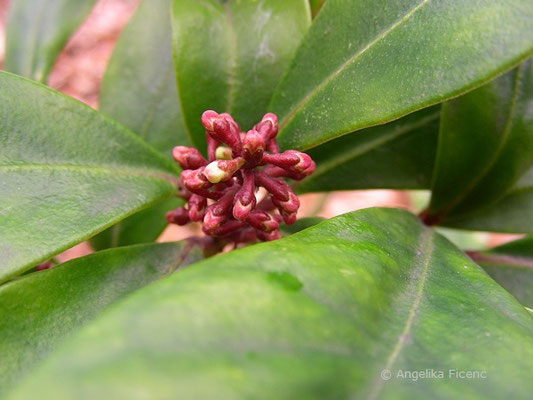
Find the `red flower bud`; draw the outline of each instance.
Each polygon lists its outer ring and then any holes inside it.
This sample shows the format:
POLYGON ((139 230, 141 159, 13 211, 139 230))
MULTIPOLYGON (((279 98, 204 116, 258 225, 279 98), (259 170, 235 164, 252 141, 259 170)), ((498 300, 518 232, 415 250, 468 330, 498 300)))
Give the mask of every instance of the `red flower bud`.
POLYGON ((260 122, 254 126, 254 129, 258 131, 264 138, 266 143, 270 140, 275 138, 278 132, 277 119, 276 115, 271 113, 265 114, 260 122))
POLYGON ((245 223, 240 221, 230 220, 224 223, 220 226, 210 231, 205 229, 204 232, 216 237, 223 237, 231 234, 244 227, 245 223))
POLYGON ((240 128, 239 126, 234 120, 229 113, 223 113, 219 115, 224 118, 229 124, 232 131, 232 135, 239 134, 240 134, 240 128))
POLYGON ((188 202, 189 212, 189 216, 191 220, 197 222, 202 220, 204 216, 207 205, 207 199, 204 197, 197 194, 193 194, 190 198, 188 202))
POLYGON ((184 207, 180 207, 176 209, 166 213, 166 220, 170 223, 180 225, 185 225, 190 222, 189 213, 184 207))
POLYGON ((286 210, 280 210, 283 221, 288 225, 290 225, 294 224, 297 218, 297 212, 293 212, 291 213, 284 211, 286 210))
MULTIPOLYGON (((289 150, 279 154, 263 154, 262 162, 277 166, 287 171, 286 176, 298 180, 300 180, 309 175, 315 170, 315 164, 312 160, 309 155, 295 150, 289 150)), ((272 176, 283 176, 279 171, 270 168, 268 174, 272 176)))
POLYGON ((253 171, 247 170, 243 172, 244 179, 242 187, 236 195, 233 210, 233 215, 235 219, 240 220, 245 220, 248 215, 256 205, 254 176, 253 171))
POLYGON ((277 117, 275 114, 271 113, 268 113, 264 115, 261 121, 262 122, 268 121, 271 122, 272 128, 273 129, 277 131, 277 124, 278 122, 277 117))
POLYGON ((209 234, 214 232, 217 228, 221 226, 222 223, 228 220, 228 216, 224 214, 225 215, 216 215, 210 205, 207 209, 205 215, 203 219, 202 229, 203 229, 205 233, 209 234))
POLYGON ((298 198, 290 188, 289 187, 288 196, 289 197, 286 201, 280 200, 274 197, 273 202, 279 209, 284 211, 290 213, 296 212, 299 209, 300 203, 298 198))
POLYGON ((259 238, 264 241, 271 241, 276 240, 281 238, 281 234, 280 234, 279 230, 275 230, 270 232, 256 231, 259 238))
POLYGON ((232 148, 234 156, 240 154, 242 147, 241 139, 240 138, 238 125, 230 118, 225 117, 224 114, 220 115, 215 112, 210 110, 203 113, 202 118, 202 123, 209 135, 216 140, 227 144, 232 148))
POLYGON ((204 127, 207 131, 213 131, 214 129, 214 121, 220 118, 219 114, 212 110, 207 110, 202 114, 201 118, 201 122, 204 127))
POLYGON ((278 132, 277 117, 273 114, 265 114, 261 121, 246 133, 241 132, 238 125, 229 114, 219 114, 212 110, 202 113, 202 123, 206 130, 208 161, 205 160, 197 150, 177 145, 173 152, 174 159, 184 168, 178 188, 178 195, 187 201, 187 205, 168 213, 167 220, 180 224, 202 220, 202 230, 211 237, 223 237, 223 240, 216 241, 218 252, 222 245, 233 241, 235 245, 260 240, 273 240, 280 238, 279 225, 283 221, 288 224, 294 223, 299 205, 298 199, 288 184, 282 178, 301 179, 314 171, 316 165, 307 154, 292 149, 280 154, 275 138, 278 132), (270 193, 258 204, 255 195, 256 189, 259 185, 270 193), (208 207, 208 199, 216 200, 208 207))
POLYGON ((268 165, 261 171, 265 174, 271 177, 277 177, 275 178, 283 177, 287 177, 289 174, 289 172, 279 167, 271 165, 268 165))
POLYGON ((206 178, 203 173, 205 167, 201 167, 194 170, 183 170, 180 175, 181 181, 187 189, 193 192, 196 189, 205 189, 211 187, 212 185, 206 178))
POLYGON ((310 175, 314 171, 316 166, 314 162, 308 154, 296 151, 292 151, 294 155, 295 155, 299 158, 299 162, 291 167, 291 171, 304 174, 306 176, 310 175))
POLYGON ((207 231, 212 232, 220 226, 224 222, 228 219, 229 215, 229 211, 233 203, 233 198, 236 190, 226 192, 223 197, 222 197, 213 204, 208 207, 207 208, 203 221, 203 226, 207 231))
POLYGON ((181 146, 177 146, 173 148, 172 153, 174 160, 178 162, 182 169, 196 169, 201 167, 207 165, 207 161, 205 160, 197 149, 189 147, 181 146))
POLYGON ((298 163, 301 159, 291 150, 278 154, 269 154, 267 153, 263 154, 263 162, 265 163, 272 164, 284 168, 290 167, 298 163))
POLYGON ((242 157, 238 157, 232 160, 217 160, 212 162, 207 165, 203 171, 203 174, 208 181, 212 183, 217 183, 226 181, 230 180, 235 172, 236 172, 244 165, 245 161, 242 157))
POLYGON ((314 172, 316 166, 314 162, 310 162, 312 163, 304 170, 300 172, 290 172, 287 176, 295 180, 301 180, 308 176, 314 172))
POLYGON ((255 166, 260 164, 263 156, 263 152, 265 148, 265 140, 263 136, 259 134, 256 130, 250 130, 245 136, 243 142, 242 156, 243 156, 250 166, 255 166))
POLYGON ((290 187, 282 180, 270 177, 261 173, 257 173, 256 178, 257 182, 273 195, 273 197, 282 201, 289 201, 289 193, 290 187))
POLYGON ((274 230, 277 230, 279 226, 279 222, 269 214, 267 212, 258 210, 253 210, 248 216, 246 220, 251 226, 259 230, 266 232, 270 232, 274 230))

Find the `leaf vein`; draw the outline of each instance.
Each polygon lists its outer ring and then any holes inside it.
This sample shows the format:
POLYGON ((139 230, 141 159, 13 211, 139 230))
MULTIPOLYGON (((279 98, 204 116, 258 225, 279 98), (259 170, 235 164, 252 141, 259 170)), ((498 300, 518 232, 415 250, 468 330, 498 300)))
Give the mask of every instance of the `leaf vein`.
POLYGON ((497 162, 509 139, 513 124, 512 123, 516 108, 517 99, 519 94, 519 85, 521 81, 523 72, 523 67, 521 64, 518 68, 513 88, 513 92, 507 120, 501 136, 501 140, 498 145, 497 149, 495 150, 494 155, 484 168, 480 172, 478 176, 473 179, 465 190, 459 193, 458 196, 453 199, 442 212, 449 212, 459 205, 483 179, 492 169, 497 162))
POLYGON ((389 34, 415 14, 420 9, 431 0, 423 0, 421 2, 388 28, 383 31, 373 40, 343 63, 339 68, 325 78, 322 82, 309 92, 283 120, 279 125, 279 130, 282 131, 283 129, 294 117, 302 108, 306 104, 322 89, 337 76, 348 66, 356 61, 368 50, 377 43, 384 39, 389 34))
POLYGON ((384 135, 360 147, 350 148, 342 155, 336 157, 328 162, 324 163, 317 167, 315 171, 305 182, 306 184, 318 177, 339 166, 366 154, 367 153, 398 138, 435 120, 439 117, 440 111, 423 118, 415 123, 408 125, 388 135, 384 135))
POLYGON ((224 6, 226 14, 228 20, 229 30, 229 38, 230 54, 229 69, 230 67, 229 76, 229 86, 227 102, 226 108, 226 112, 232 113, 235 99, 235 86, 237 70, 237 60, 236 51, 237 45, 236 40, 236 35, 233 21, 233 17, 229 3, 225 3, 224 6))
POLYGON ((173 184, 178 184, 178 178, 174 176, 160 172, 147 170, 138 170, 131 168, 131 169, 122 167, 118 168, 107 168, 99 166, 78 165, 70 164, 14 164, 10 165, 0 165, 0 171, 6 171, 41 170, 51 170, 73 172, 87 172, 135 177, 139 177, 150 178, 167 181, 173 184))
MULTIPOLYGON (((433 252, 433 231, 426 229, 422 232, 419 245, 415 253, 419 260, 419 267, 414 271, 418 272, 420 269, 420 279, 418 283, 412 305, 411 306, 403 329, 397 340, 395 345, 385 364, 384 369, 389 370, 397 360, 399 355, 404 348, 406 344, 413 326, 424 291, 425 285, 429 271, 429 267, 433 252)), ((368 399, 376 399, 385 382, 380 376, 374 383, 369 394, 368 399)))

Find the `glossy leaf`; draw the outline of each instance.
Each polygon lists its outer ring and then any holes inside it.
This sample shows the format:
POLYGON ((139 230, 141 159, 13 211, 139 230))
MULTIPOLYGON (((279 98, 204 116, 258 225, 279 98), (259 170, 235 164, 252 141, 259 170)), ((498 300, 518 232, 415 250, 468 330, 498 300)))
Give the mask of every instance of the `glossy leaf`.
POLYGON ((88 14, 96 0, 15 0, 10 2, 10 6, 7 23, 5 65, 5 70, 45 83, 57 57, 69 38, 88 14))
POLYGON ((477 252, 471 252, 470 255, 478 264, 482 265, 489 275, 517 298, 521 302, 528 307, 533 307, 533 237, 526 237, 526 238, 505 244, 487 251, 477 252))
POLYGON ((209 259, 141 290, 91 324, 47 361, 11 398, 130 398, 141 393, 150 393, 150 398, 233 398, 282 399, 367 398, 393 399, 420 398, 529 398, 533 385, 529 377, 533 356, 533 319, 523 306, 485 274, 478 266, 441 236, 422 226, 415 217, 403 211, 391 209, 368 209, 341 216, 275 242, 253 246, 209 259), (397 371, 431 369, 437 370, 486 371, 487 379, 421 379, 415 383, 397 378, 397 371), (380 371, 390 369, 393 379, 381 380, 380 371))
POLYGON ((467 216, 495 203, 507 193, 533 164, 533 60, 531 59, 517 68, 486 85, 466 95, 445 104, 442 113, 438 152, 433 182, 432 196, 429 212, 432 216, 443 223, 467 216))
POLYGON ((327 0, 310 29, 282 81, 276 90, 271 105, 271 112, 277 113, 280 121, 279 139, 281 147, 306 149, 353 131, 392 120, 417 110, 461 94, 487 81, 516 64, 533 52, 533 23, 530 0, 481 0, 473 2, 458 0, 436 1, 427 0, 375 1, 351 0, 327 0))
POLYGON ((309 0, 309 2, 311 9, 311 13, 314 19, 316 17, 319 12, 321 8, 324 4, 326 0, 309 0))
POLYGON ((172 159, 172 148, 177 145, 191 145, 184 126, 176 90, 172 54, 172 35, 170 21, 170 10, 171 0, 149 0, 142 2, 120 36, 106 71, 102 84, 99 106, 100 111, 118 121, 163 153, 167 158, 172 159))
POLYGON ((464 229, 489 231, 515 233, 529 233, 533 231, 533 168, 531 168, 504 197, 492 205, 472 213, 453 219, 448 220, 444 223, 449 226, 464 229))
POLYGON ((62 343, 68 337, 85 325, 112 304, 138 289, 161 277, 200 259, 199 251, 186 242, 134 246, 96 253, 70 261, 49 270, 30 274, 0 287, 0 351, 2 358, 0 365, 0 395, 12 387, 62 343))
POLYGON ((268 111, 267 106, 276 86, 308 27, 311 19, 308 0, 227 0, 174 0, 173 7, 174 49, 178 88, 186 125, 197 148, 205 149, 204 131, 199 120, 203 111, 211 109, 221 112, 229 112, 244 130, 248 130, 268 111))
MULTIPOLYGON (((190 145, 190 139, 187 135, 181 115, 181 111, 177 95, 172 57, 170 14, 171 0, 147 0, 142 2, 132 18, 124 29, 117 43, 103 80, 100 98, 100 108, 101 112, 117 120, 136 133, 171 160, 171 149, 177 145, 190 145)), ((164 215, 169 210, 178 206, 180 202, 176 199, 158 204, 119 223, 91 240, 92 247, 99 249, 153 241, 157 238, 167 225, 164 215)))
POLYGON ((0 257, 2 261, 0 269, 0 282, 19 273, 73 245, 88 238, 124 218, 174 194, 177 171, 175 165, 122 126, 78 102, 31 81, 6 73, 0 73, 0 207, 0 257))
POLYGON ((420 189, 429 188, 431 180, 437 144, 440 107, 432 107, 420 111, 396 121, 380 126, 369 128, 359 134, 350 134, 323 144, 308 151, 317 165, 315 172, 304 180, 294 184, 295 189, 300 192, 307 192, 377 188, 420 189))
POLYGON ((121 221, 90 239, 90 244, 93 249, 97 250, 101 250, 114 247, 120 247, 135 244, 152 242, 156 240, 168 225, 165 218, 167 212, 184 203, 180 199, 174 198, 169 198, 135 214, 121 221))
POLYGON ((321 222, 325 221, 325 218, 321 217, 307 217, 305 218, 299 218, 295 223, 291 225, 283 224, 280 227, 280 231, 283 236, 287 236, 296 233, 313 226, 321 222))

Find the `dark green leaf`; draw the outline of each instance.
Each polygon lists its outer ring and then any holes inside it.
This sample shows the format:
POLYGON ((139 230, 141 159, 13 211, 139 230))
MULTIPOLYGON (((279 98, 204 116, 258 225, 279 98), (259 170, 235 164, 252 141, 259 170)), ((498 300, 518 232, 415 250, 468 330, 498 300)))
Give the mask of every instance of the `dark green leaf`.
POLYGON ((173 4, 174 51, 178 87, 186 125, 196 146, 203 150, 205 146, 204 131, 200 122, 201 113, 208 109, 230 113, 243 129, 248 130, 268 111, 267 107, 274 89, 310 23, 309 0, 264 0, 259 2, 255 0, 175 0, 173 4))
POLYGON ((164 154, 167 158, 172 159, 172 148, 177 145, 191 145, 184 126, 176 90, 172 55, 170 13, 171 0, 149 0, 143 1, 123 31, 117 43, 103 79, 99 107, 100 111, 120 122, 164 154))
POLYGON ((469 214, 475 214, 484 208, 494 204, 510 191, 533 164, 533 60, 530 59, 517 68, 486 85, 466 95, 445 104, 442 113, 438 152, 433 182, 433 193, 429 210, 430 214, 443 224, 468 218, 469 214))
POLYGON ((437 144, 439 107, 432 107, 420 111, 396 121, 380 126, 369 128, 359 134, 350 134, 316 147, 308 151, 317 165, 315 172, 304 180, 295 184, 295 189, 300 192, 378 188, 420 189, 429 188, 437 144))
POLYGON ((298 219, 295 223, 291 225, 283 224, 280 227, 280 231, 284 236, 293 234, 313 226, 325 220, 325 218, 319 217, 307 217, 298 219))
POLYGON ((199 252, 188 243, 167 243, 135 246, 95 253, 85 257, 76 259, 45 271, 30 274, 0 287, 0 352, 2 359, 0 366, 0 395, 22 378, 69 336, 78 330, 111 304, 153 281, 201 258, 199 252))
POLYGON ((344 134, 373 125, 383 123, 465 92, 489 80, 517 63, 533 52, 533 23, 530 0, 481 0, 473 1, 453 0, 442 1, 428 0, 377 0, 373 1, 353 0, 328 0, 317 17, 297 53, 288 72, 276 90, 271 105, 271 112, 277 113, 280 120, 280 144, 285 148, 309 148, 344 134))
POLYGON ((493 205, 456 219, 446 221, 446 225, 462 229, 490 231, 514 233, 529 233, 533 231, 533 168, 528 171, 508 193, 500 200, 493 205))
POLYGON ((315 18, 319 12, 326 0, 309 0, 310 8, 311 6, 311 11, 313 18, 315 18))
POLYGON ((175 198, 169 198, 145 210, 139 212, 131 216, 116 224, 90 239, 91 247, 96 250, 100 250, 115 247, 127 246, 132 244, 145 243, 153 241, 158 238, 167 225, 165 217, 166 212, 183 204, 182 200, 175 198))
POLYGON ((434 398, 529 398, 533 385, 529 378, 533 359, 533 319, 523 306, 485 274, 483 270, 441 236, 424 227, 409 213, 391 209, 368 209, 341 216, 275 242, 253 246, 209 259, 141 290, 91 324, 60 350, 20 388, 13 398, 130 398, 142 393, 150 393, 150 398, 196 398, 312 399, 381 398, 385 399, 434 398), (396 378, 398 371, 445 370, 444 379, 421 379, 416 382, 396 378), (456 379, 448 377, 449 370, 486 371, 486 379, 456 379), (391 370, 392 380, 386 381, 379 377, 383 369, 391 370))
POLYGON ((476 262, 483 266, 490 276, 510 292, 521 302, 526 306, 533 307, 533 237, 528 237, 523 239, 508 243, 490 250, 481 252, 471 252, 470 255, 476 262))
POLYGON ((7 24, 6 41, 5 68, 9 71, 45 83, 57 57, 69 38, 87 15, 95 2, 95 0, 11 0, 7 24))
MULTIPOLYGON (((142 2, 134 15, 120 36, 103 80, 100 101, 100 110, 123 124, 171 159, 171 149, 177 145, 190 145, 190 139, 187 135, 183 122, 177 95, 172 58, 171 40, 170 11, 171 0, 147 0, 142 2)), ((91 240, 91 244, 98 249, 154 241, 167 225, 164 215, 166 211, 178 206, 178 200, 170 200, 135 215, 107 230, 91 240)))
POLYGON ((0 258, 2 262, 0 269, 0 282, 28 269, 39 262, 97 233, 124 218, 170 196, 175 193, 176 167, 135 135, 87 106, 33 82, 7 73, 0 73, 0 207, 0 258))

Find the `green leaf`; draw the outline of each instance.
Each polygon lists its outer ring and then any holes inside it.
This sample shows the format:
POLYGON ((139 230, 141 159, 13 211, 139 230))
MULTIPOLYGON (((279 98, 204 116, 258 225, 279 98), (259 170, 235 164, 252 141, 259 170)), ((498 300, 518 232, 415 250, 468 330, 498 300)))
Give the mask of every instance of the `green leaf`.
POLYGON ((319 12, 326 0, 309 0, 310 8, 311 6, 311 11, 313 18, 315 18, 319 12))
POLYGON ((533 58, 515 69, 486 85, 464 96, 446 103, 443 107, 436 164, 433 181, 432 196, 428 215, 443 224, 466 218, 471 214, 477 214, 484 208, 494 204, 509 192, 517 182, 533 166, 533 58))
POLYGON ((150 393, 150 398, 233 398, 275 399, 374 398, 386 399, 429 398, 529 398, 533 385, 529 378, 533 357, 533 319, 521 304, 486 275, 483 270, 441 236, 421 225, 415 217, 403 211, 391 209, 367 209, 332 219, 278 241, 249 247, 209 259, 137 292, 86 328, 52 357, 22 385, 12 398, 130 398, 141 393, 150 393), (447 373, 444 379, 421 379, 415 383, 397 378, 398 371, 422 371, 429 368, 447 373), (486 379, 448 379, 449 370, 485 371, 486 379), (379 378, 382 369, 389 369, 393 377, 389 382, 379 378))
POLYGON ((205 146, 204 130, 200 122, 201 113, 209 109, 230 113, 243 129, 248 130, 268 111, 267 106, 275 88, 310 23, 310 13, 308 0, 209 0, 174 0, 173 8, 174 49, 178 88, 186 125, 196 146, 203 150, 205 146))
POLYGON ((417 110, 458 95, 480 85, 513 66, 533 52, 533 23, 530 0, 488 0, 468 1, 402 0, 398 1, 328 0, 318 15, 273 97, 270 111, 278 114, 280 126, 279 142, 282 147, 306 149, 353 131, 392 120, 417 110))
POLYGON ((0 283, 17 274, 77 243, 90 237, 126 217, 174 194, 177 171, 176 167, 139 138, 120 125, 81 103, 28 80, 4 72, 0 74, 0 216, 2 228, 0 232, 0 283))
POLYGON ((68 337, 92 320, 110 305, 151 282, 201 258, 197 249, 185 242, 133 246, 96 253, 64 263, 49 270, 30 274, 0 287, 0 351, 2 358, 0 365, 0 395, 12 387, 51 353, 68 337))
POLYGON ((530 236, 486 251, 478 252, 469 252, 469 255, 486 270, 489 275, 517 298, 522 303, 528 307, 533 307, 533 237, 530 236))
POLYGON ((11 2, 7 22, 6 40, 5 69, 9 71, 45 83, 57 57, 69 38, 88 14, 96 0, 16 0, 11 2))
POLYGON ((375 188, 420 189, 429 188, 434 162, 437 144, 439 111, 440 107, 430 107, 385 125, 369 128, 359 134, 350 134, 311 149, 307 152, 317 164, 315 172, 304 180, 293 185, 299 193, 338 190, 349 190, 375 188))
POLYGON ((313 226, 325 220, 325 218, 319 217, 307 217, 298 219, 295 223, 291 225, 283 224, 280 227, 280 232, 285 236, 290 235, 296 233, 313 226))
POLYGON ((161 152, 168 158, 172 160, 172 148, 177 145, 190 145, 190 139, 187 135, 183 122, 176 89, 172 53, 172 35, 170 21, 170 8, 171 0, 150 0, 142 2, 120 36, 106 71, 102 84, 99 106, 100 111, 123 124, 161 152))
POLYGON ((533 231, 533 188, 533 168, 531 168, 505 196, 494 204, 490 206, 456 219, 446 221, 445 224, 452 227, 464 229, 514 233, 529 233, 533 231))
MULTIPOLYGON (((177 95, 172 57, 172 36, 170 22, 170 0, 149 0, 143 1, 123 31, 117 43, 103 80, 100 98, 100 111, 120 122, 164 154, 167 158, 172 159, 172 148, 177 145, 189 146, 191 142, 186 132, 177 95)), ((153 241, 158 237, 167 225, 164 215, 169 210, 178 206, 180 202, 174 199, 156 205, 123 221, 92 239, 91 243, 94 248, 99 249, 153 241)))
POLYGON ((182 200, 175 198, 169 198, 129 217, 116 224, 95 236, 90 239, 91 247, 96 250, 101 250, 114 247, 119 247, 142 243, 147 243, 156 240, 168 225, 165 218, 166 212, 183 204, 182 200))

